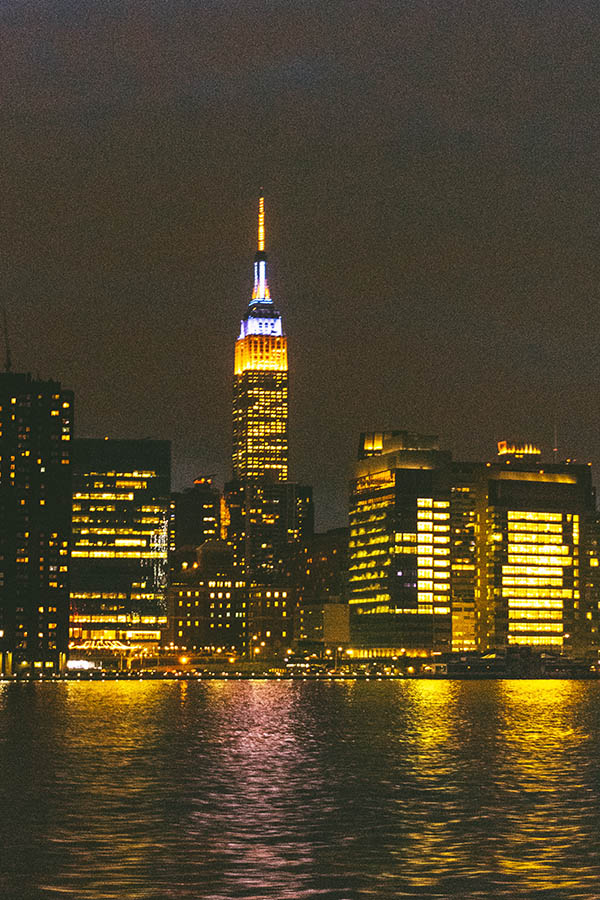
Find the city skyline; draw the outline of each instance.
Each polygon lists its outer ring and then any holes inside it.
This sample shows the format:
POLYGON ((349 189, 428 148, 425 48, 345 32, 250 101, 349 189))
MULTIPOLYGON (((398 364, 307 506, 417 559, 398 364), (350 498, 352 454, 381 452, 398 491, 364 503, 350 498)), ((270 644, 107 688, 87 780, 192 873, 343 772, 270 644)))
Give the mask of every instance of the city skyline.
MULTIPOLYGON (((262 308, 256 304, 265 303, 273 309, 267 313, 278 323, 282 336, 286 376, 288 371, 287 342, 286 330, 281 331, 281 323, 282 315, 272 302, 266 271, 265 236, 265 198, 261 188, 259 201, 258 250, 255 256, 254 269, 254 284, 248 309, 236 345, 234 383, 239 373, 238 356, 243 338, 247 342, 249 333, 247 323, 248 317, 255 318, 262 308)), ((506 432, 494 431, 494 443, 481 453, 479 459, 494 459, 496 447, 500 450, 501 441, 496 439, 508 437, 511 442, 516 438, 522 443, 533 440, 544 460, 563 458, 575 461, 575 457, 561 453, 559 433, 558 429, 559 417, 555 414, 551 419, 547 418, 543 428, 534 429, 528 428, 526 424, 506 432), (546 431, 546 439, 543 443, 535 436, 546 431)), ((333 512, 317 502, 315 506, 315 516, 323 530, 339 527, 343 523, 347 523, 347 496, 345 491, 347 479, 342 482, 337 478, 339 489, 337 496, 333 496, 333 512)), ((181 490, 190 486, 194 481, 196 475, 206 473, 211 466, 196 465, 193 460, 188 460, 186 464, 174 457, 172 466, 174 490, 181 490)), ((10 320, 8 322, 4 348, 5 368, 10 363, 14 371, 14 352, 12 348, 13 334, 10 320)), ((225 458, 216 464, 216 481, 222 485, 227 485, 229 463, 226 454, 225 458)), ((352 444, 346 447, 346 468, 349 472, 354 461, 352 444)), ((95 428, 91 425, 85 435, 78 433, 78 437, 98 437, 102 429, 95 428)), ((315 471, 309 464, 307 481, 313 481, 323 490, 315 471)), ((371 421, 368 415, 365 420, 357 420, 352 429, 358 438, 362 424, 366 420, 371 421)), ((126 435, 114 435, 110 427, 106 429, 108 437, 118 439, 132 439, 126 435)), ((294 408, 288 426, 286 417, 286 428, 294 432, 294 408)), ((387 429, 387 423, 382 426, 380 422, 370 422, 375 427, 381 430, 387 429)), ((406 425, 402 420, 391 423, 394 427, 406 425)), ((289 454, 292 458, 296 455, 293 446, 289 448, 289 454)), ((464 444, 464 434, 459 436, 459 446, 464 444)), ((287 452, 284 451, 285 463, 287 468, 287 452)), ((54 377, 45 372, 41 377, 54 377)), ((161 440, 173 440, 168 435, 161 440)), ((454 446, 450 452, 457 456, 454 446)), ((449 447, 449 441, 446 440, 444 446, 449 447)), ((332 478, 334 486, 337 479, 332 478)), ((588 465, 594 465, 590 459, 588 465)), ((468 458, 475 459, 475 454, 468 458)), ((198 459, 203 458, 200 452, 198 459)), ((78 411, 82 404, 78 403, 78 411)))
POLYGON ((274 900, 440 897, 599 899, 600 587, 599 428, 600 286, 600 3, 596 0, 404 0, 116 0, 23 0, 0 4, 0 253, 0 798, 2 802, 0 885, 6 900, 43 896, 274 900))
POLYGON ((318 9, 249 3, 230 21, 225 9, 196 10, 181 2, 167 2, 168 17, 146 2, 120 14, 85 1, 60 15, 36 2, 0 13, 12 46, 4 89, 8 122, 0 137, 5 165, 2 216, 5 294, 15 369, 60 379, 78 396, 77 434, 174 440, 174 486, 184 487, 201 471, 226 480, 230 442, 231 335, 237 324, 240 299, 251 289, 247 265, 256 193, 264 185, 271 214, 271 279, 290 338, 290 456, 295 478, 314 483, 321 528, 343 522, 350 453, 362 429, 396 427, 439 433, 461 458, 482 458, 504 437, 535 440, 550 451, 556 419, 561 455, 600 464, 596 417, 598 303, 595 153, 597 113, 593 52, 600 12, 596 5, 531 11, 518 1, 455 9, 435 1, 426 8, 360 4, 331 12, 331 27, 316 28, 318 9), (128 67, 115 54, 115 46, 127 47, 128 67), (260 11, 264 27, 256 34, 251 24, 260 11))

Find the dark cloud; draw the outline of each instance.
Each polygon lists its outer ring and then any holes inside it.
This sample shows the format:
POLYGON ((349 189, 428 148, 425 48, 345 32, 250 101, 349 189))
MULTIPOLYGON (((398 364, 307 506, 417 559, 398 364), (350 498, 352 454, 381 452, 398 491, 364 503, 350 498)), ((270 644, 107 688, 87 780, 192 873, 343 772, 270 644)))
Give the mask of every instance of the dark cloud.
POLYGON ((119 2, 26 0, 0 3, 0 175, 3 280, 18 367, 58 377, 76 390, 79 434, 172 437, 178 483, 203 470, 227 477, 233 343, 250 289, 256 192, 261 183, 267 194, 272 287, 284 313, 291 355, 293 468, 296 477, 315 483, 321 524, 333 524, 343 516, 347 472, 360 428, 390 426, 439 431, 457 455, 488 456, 500 436, 528 435, 550 448, 555 419, 564 452, 600 464, 597 424, 599 302, 598 170, 600 9, 596 2, 357 0, 339 3, 178 0, 119 2))

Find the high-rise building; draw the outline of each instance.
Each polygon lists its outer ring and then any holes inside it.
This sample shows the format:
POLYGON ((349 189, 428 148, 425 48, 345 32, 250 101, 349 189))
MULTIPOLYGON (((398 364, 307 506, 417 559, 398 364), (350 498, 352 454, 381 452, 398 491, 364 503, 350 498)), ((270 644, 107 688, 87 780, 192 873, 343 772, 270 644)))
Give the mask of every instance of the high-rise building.
POLYGON ((59 382, 33 379, 30 375, 0 372, 0 672, 6 675, 54 673, 64 669, 68 647, 69 571, 69 541, 71 522, 71 442, 73 426, 73 393, 62 389, 59 382))
MULTIPOLYGON (((235 347, 233 418, 233 480, 225 485, 224 497, 226 509, 223 521, 227 539, 233 549, 236 572, 251 586, 287 587, 291 582, 301 541, 313 531, 312 488, 288 481, 288 380, 287 339, 283 331, 282 318, 271 299, 266 270, 264 197, 259 200, 258 247, 254 262, 254 289, 235 347)), ((290 602, 286 592, 286 605, 290 602)))
POLYGON ((477 562, 477 496, 474 484, 474 472, 477 467, 469 463, 453 462, 451 473, 450 506, 451 596, 452 618, 452 650, 458 652, 472 651, 477 648, 475 598, 477 562))
POLYGON ((301 564, 297 579, 302 601, 309 604, 347 602, 347 578, 349 533, 347 528, 335 528, 323 533, 315 533, 304 543, 300 560, 301 564))
POLYGON ((220 517, 221 493, 213 486, 211 477, 199 476, 190 487, 181 492, 174 492, 171 496, 171 515, 169 533, 170 546, 171 570, 176 573, 184 561, 193 562, 196 556, 196 548, 208 541, 214 541, 220 537, 220 517))
POLYGON ((539 450, 530 444, 515 448, 500 443, 498 460, 492 463, 454 462, 449 453, 441 453, 436 439, 399 432, 361 435, 359 458, 351 485, 349 559, 349 591, 353 643, 369 655, 452 650, 504 651, 520 647, 564 653, 573 657, 597 656, 600 600, 599 532, 590 467, 565 463, 544 463, 539 450))
POLYGON ((74 441, 73 462, 71 615, 70 630, 72 646, 88 649, 157 644, 166 625, 166 596, 168 565, 168 528, 170 497, 170 443, 165 441, 139 440, 104 440, 86 439, 74 441))
POLYGON ((589 466, 569 463, 544 463, 538 448, 532 446, 510 447, 502 441, 497 462, 480 466, 474 474, 477 509, 477 580, 475 590, 477 647, 483 651, 514 646, 564 652, 572 656, 585 656, 598 647, 598 608, 597 583, 598 555, 595 498, 589 466))
POLYGON ((291 482, 256 481, 230 482, 224 488, 229 517, 228 538, 233 549, 236 571, 245 578, 249 585, 287 585, 298 580, 301 575, 301 552, 312 536, 314 526, 312 491, 310 487, 291 482))
POLYGON ((235 347, 233 418, 233 473, 236 480, 261 479, 284 482, 288 480, 288 378, 287 339, 283 330, 281 315, 270 296, 266 270, 264 197, 259 199, 258 246, 254 262, 254 289, 235 347))
POLYGON ((169 618, 168 641, 179 650, 189 650, 202 653, 241 652, 245 651, 247 605, 243 582, 236 582, 234 578, 233 555, 230 547, 222 541, 206 541, 197 551, 197 559, 193 564, 186 563, 174 576, 169 592, 169 618))
POLYGON ((450 483, 448 476, 450 455, 439 450, 438 438, 397 431, 361 434, 359 456, 351 483, 348 579, 353 645, 369 654, 382 655, 450 650, 451 637, 450 564, 450 483))

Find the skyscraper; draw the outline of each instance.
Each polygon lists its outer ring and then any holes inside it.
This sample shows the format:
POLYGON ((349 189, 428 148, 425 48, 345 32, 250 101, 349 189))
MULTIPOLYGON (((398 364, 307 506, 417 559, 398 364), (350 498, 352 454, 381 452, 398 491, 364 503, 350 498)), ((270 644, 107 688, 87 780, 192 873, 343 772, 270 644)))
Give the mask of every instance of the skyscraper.
POLYGON ((193 485, 182 492, 174 492, 171 496, 171 514, 169 531, 171 572, 176 573, 184 561, 191 563, 196 559, 196 548, 208 541, 213 541, 220 537, 220 517, 221 493, 212 485, 212 477, 200 476, 194 480, 193 485))
POLYGON ((166 441, 142 440, 109 440, 81 439, 73 443, 73 511, 71 568, 71 639, 75 647, 87 644, 92 648, 99 642, 117 641, 134 646, 157 643, 166 622, 166 600, 170 487, 170 444, 166 441))
POLYGON ((483 651, 507 646, 528 647, 561 652, 576 656, 585 656, 598 649, 598 575, 597 524, 590 466, 567 463, 543 463, 539 449, 532 446, 510 447, 502 441, 497 462, 480 467, 476 481, 477 512, 478 578, 475 592, 477 645, 483 651))
POLYGON ((402 432, 361 434, 358 460, 350 488, 349 594, 353 643, 372 655, 388 655, 395 651, 443 651, 450 648, 450 629, 453 650, 503 651, 521 648, 554 651, 581 658, 597 656, 599 641, 600 562, 598 520, 589 466, 542 462, 540 451, 531 445, 513 448, 501 442, 497 462, 453 462, 449 453, 440 451, 436 439, 402 432))
POLYGON ((350 534, 348 560, 352 639, 356 646, 380 655, 392 655, 399 652, 446 651, 451 645, 450 554, 450 454, 440 450, 436 437, 397 431, 361 434, 359 456, 351 483, 350 510, 350 534))
POLYGON ((62 389, 58 382, 34 379, 29 375, 6 372, 0 374, 0 674, 53 674, 65 667, 68 646, 69 550, 71 491, 71 442, 73 423, 73 393, 62 389))
POLYGON ((237 575, 244 578, 248 587, 264 585, 286 587, 291 583, 295 556, 301 543, 313 529, 312 489, 289 481, 288 450, 288 376, 287 339, 283 330, 281 315, 271 298, 267 277, 265 245, 265 214, 264 197, 259 197, 258 246, 254 261, 254 289, 235 347, 233 406, 233 449, 232 458, 233 480, 225 486, 224 496, 227 512, 224 521, 228 541, 234 550, 234 562, 237 575))
POLYGON ((235 346, 233 417, 233 475, 237 480, 260 479, 284 482, 288 480, 288 380, 287 339, 283 331, 282 318, 271 299, 266 270, 264 197, 259 198, 258 247, 254 262, 254 288, 246 315, 241 322, 240 333, 235 346))

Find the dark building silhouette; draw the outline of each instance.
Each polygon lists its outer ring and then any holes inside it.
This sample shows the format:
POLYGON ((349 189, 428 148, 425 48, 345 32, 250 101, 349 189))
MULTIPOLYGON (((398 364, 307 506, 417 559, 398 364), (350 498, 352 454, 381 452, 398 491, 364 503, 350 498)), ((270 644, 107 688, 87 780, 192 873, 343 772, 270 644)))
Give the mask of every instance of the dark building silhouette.
POLYGON ((315 533, 307 539, 303 550, 301 571, 297 579, 302 591, 302 599, 308 603, 347 602, 348 549, 349 533, 348 528, 335 528, 323 533, 315 533))
POLYGON ((71 453, 73 425, 73 393, 62 389, 59 382, 34 379, 29 375, 8 372, 0 373, 0 671, 4 674, 53 674, 65 668, 68 647, 69 569, 69 544, 71 521, 71 453))
POLYGON ((205 542, 197 551, 197 560, 190 564, 185 561, 182 568, 174 577, 169 592, 169 619, 168 642, 179 650, 210 653, 231 652, 240 653, 245 650, 246 634, 246 613, 247 607, 244 583, 235 581, 232 549, 224 542, 217 540, 205 542))
POLYGON ((276 483, 265 481, 250 481, 245 483, 231 482, 225 486, 225 498, 229 516, 228 535, 233 549, 236 569, 249 584, 291 584, 300 568, 302 547, 311 539, 314 527, 312 489, 292 482, 276 483))
POLYGON ((182 492, 176 492, 171 495, 170 544, 171 572, 177 572, 184 561, 191 563, 196 559, 196 548, 206 541, 212 541, 220 538, 220 515, 221 493, 213 486, 211 477, 199 476, 194 482, 192 487, 187 488, 182 492))

